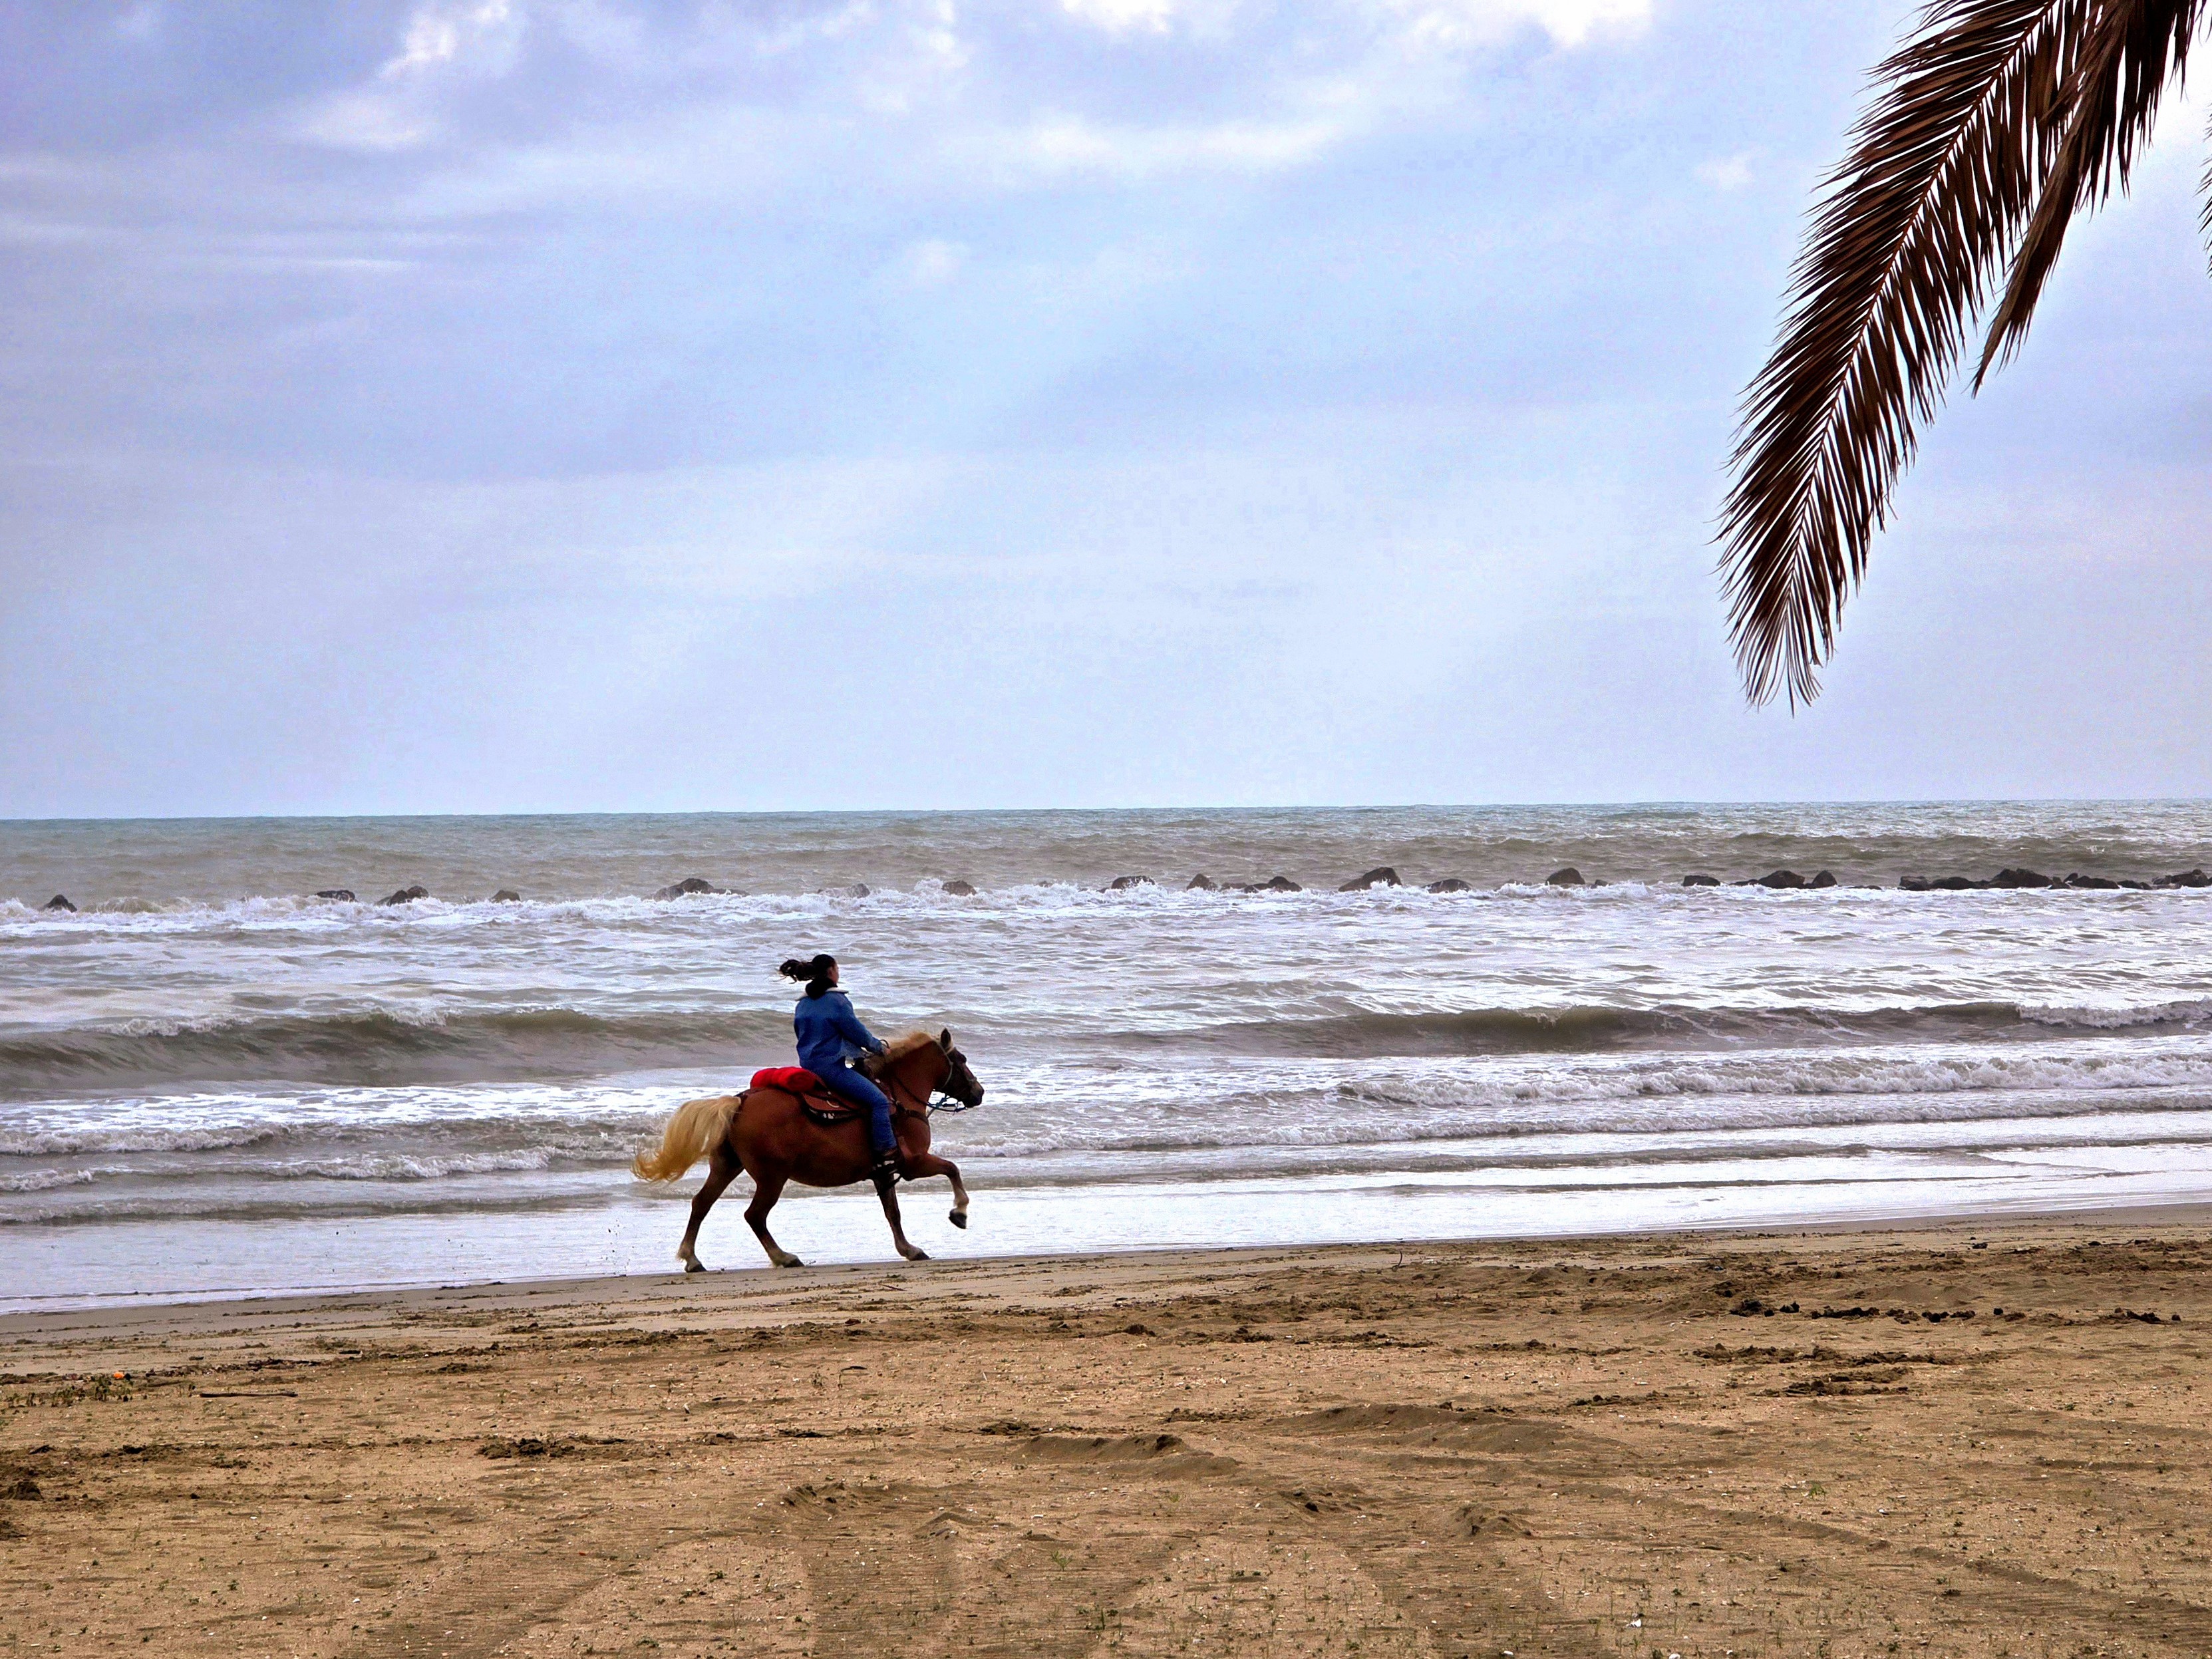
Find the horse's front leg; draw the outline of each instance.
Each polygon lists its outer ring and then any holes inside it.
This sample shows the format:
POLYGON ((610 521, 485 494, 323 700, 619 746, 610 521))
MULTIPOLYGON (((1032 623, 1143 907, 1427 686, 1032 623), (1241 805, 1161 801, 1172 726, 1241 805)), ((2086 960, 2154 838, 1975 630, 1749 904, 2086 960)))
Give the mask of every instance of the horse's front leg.
POLYGON ((932 1153, 924 1153, 908 1161, 909 1178, 917 1179, 942 1175, 948 1179, 953 1189, 955 1202, 949 1218, 953 1225, 964 1230, 968 1224, 969 1196, 957 1168, 952 1162, 932 1153))
POLYGON ((896 1194, 894 1181, 887 1176, 877 1178, 875 1183, 896 1249, 901 1255, 909 1261, 928 1260, 927 1253, 909 1242, 903 1233, 899 1205, 896 1194))

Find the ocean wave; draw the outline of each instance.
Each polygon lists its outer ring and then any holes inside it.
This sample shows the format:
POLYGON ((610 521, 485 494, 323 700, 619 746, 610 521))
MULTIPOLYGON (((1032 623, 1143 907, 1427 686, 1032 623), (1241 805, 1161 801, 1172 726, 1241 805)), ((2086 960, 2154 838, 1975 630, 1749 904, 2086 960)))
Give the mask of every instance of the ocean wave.
POLYGON ((271 1180, 416 1180, 457 1175, 550 1168, 625 1166, 641 1143, 657 1135, 680 1098, 673 1093, 664 1102, 590 1121, 503 1118, 337 1125, 322 1119, 221 1122, 198 1128, 110 1117, 79 1127, 52 1122, 27 1130, 0 1127, 0 1194, 111 1179, 194 1181, 211 1177, 271 1180))
POLYGON ((447 1189, 405 1185, 355 1184, 334 1192, 295 1188, 216 1184, 205 1188, 123 1188, 52 1194, 43 1199, 0 1206, 0 1230, 109 1224, 166 1219, 199 1222, 268 1222, 312 1217, 322 1221, 380 1218, 473 1217, 605 1207, 610 1194, 605 1176, 594 1173, 586 1187, 553 1182, 541 1187, 524 1182, 497 1188, 468 1182, 447 1189))
MULTIPOLYGON (((1118 1134, 1101 1125, 1079 1141, 1046 1134, 947 1145, 981 1183, 1071 1186, 1261 1176, 1301 1178, 1361 1171, 1606 1170, 1632 1179, 1636 1170, 1768 1163, 1798 1158, 1888 1158, 1901 1174, 1929 1158, 1952 1165, 2071 1150, 2212 1145, 2212 1096, 2135 1104, 2051 1095, 1993 1100, 1800 1102, 1779 1114, 1688 1110, 1641 1118, 1553 1110, 1539 1120, 1403 1115, 1388 1122, 1353 1115, 1316 1119, 1289 1135, 1255 1134, 1217 1121, 1214 1133, 1118 1134)), ((65 1220, 301 1214, 428 1213, 657 1200, 666 1194, 632 1182, 619 1159, 568 1159, 543 1150, 488 1153, 416 1146, 357 1156, 295 1158, 200 1170, 118 1164, 0 1188, 0 1227, 65 1220)))
POLYGON ((2212 999, 2186 999, 2136 1007, 2103 1008, 2082 1006, 2022 1008, 2021 1018, 2037 1025, 2070 1030, 2119 1030, 2148 1027, 2193 1027, 2212 1022, 2212 999))
POLYGON ((0 1159, 46 1159, 107 1156, 135 1158, 134 1168, 305 1169, 319 1159, 368 1160, 391 1157, 395 1146, 424 1150, 424 1157, 467 1156, 572 1158, 585 1161, 617 1157, 626 1159, 638 1136, 658 1127, 680 1097, 673 1091, 663 1101, 611 1109, 591 1116, 534 1115, 523 1110, 507 1115, 360 1117, 349 1121, 308 1110, 287 1118, 262 1103, 209 1107, 210 1121, 180 1123, 173 1113, 106 1112, 82 1124, 51 1115, 31 1127, 0 1126, 0 1159))
MULTIPOLYGON (((138 1017, 116 1024, 0 1036, 0 1099, 28 1099, 48 1092, 155 1089, 203 1083, 400 1085, 574 1078, 641 1070, 743 1069, 745 1057, 781 1051, 790 1043, 790 1017, 780 1009, 699 1010, 604 1016, 563 1007, 468 1012, 424 1003, 325 1015, 228 1016, 184 1021, 138 1017)), ((1585 1006, 1405 1012, 1363 1012, 1229 1022, 1193 1029, 1075 1031, 1054 1039, 1071 1057, 1216 1054, 1289 1059, 1516 1056, 2047 1040, 2082 1033, 2179 1034, 2212 1027, 2212 999, 2110 1008, 2025 1006, 2008 1002, 1971 1002, 1867 1009, 1585 1006)))
POLYGON ((24 1099, 45 1091, 153 1087, 194 1082, 331 1082, 369 1085, 591 1075, 626 1069, 729 1065, 734 1055, 789 1045, 791 1016, 780 1011, 686 1012, 608 1017, 557 1008, 472 1012, 399 1007, 323 1016, 290 1015, 170 1022, 139 1018, 112 1028, 73 1029, 0 1037, 0 1097, 24 1099))
POLYGON ((64 1188, 90 1184, 112 1171, 81 1168, 66 1169, 40 1169, 20 1172, 0 1172, 0 1195, 47 1192, 64 1188))
MULTIPOLYGON (((581 925, 681 933, 737 920, 815 921, 851 915, 887 918, 968 919, 1000 913, 1155 911, 1206 915, 1237 913, 1358 914, 1382 910, 1437 913, 1486 904, 1650 908, 1906 906, 1915 915, 1963 899, 1981 910, 2002 903, 2009 915, 2057 904, 2069 915, 2097 915, 2101 906, 2212 902, 2212 890, 1905 891, 1887 879, 1820 890, 1770 890, 1747 880, 1768 869, 1706 860, 1723 873, 1719 887, 1683 887, 1677 874, 1620 873, 1577 887, 1550 886, 1540 870, 1485 877, 1455 892, 1425 891, 1426 869, 1412 872, 1407 885, 1340 892, 1336 878, 1304 870, 1296 890, 1239 890, 1280 871, 1277 864, 1229 872, 1212 890, 1188 890, 1178 876, 1115 890, 1088 877, 981 881, 974 893, 952 894, 935 878, 866 890, 843 884, 808 890, 732 890, 661 900, 640 892, 539 893, 517 902, 438 895, 404 904, 271 893, 217 901, 132 894, 88 899, 72 912, 51 912, 21 896, 0 899, 0 938, 26 940, 100 935, 404 934, 412 929, 494 928, 507 931, 581 925)), ((1999 867, 1987 860, 1929 863, 1928 870, 1989 877, 1999 867)))
MULTIPOLYGON (((1640 1135, 1857 1123, 1905 1124, 2201 1109, 2212 1104, 2212 1050, 2195 1037, 2121 1042, 2087 1036, 2074 1043, 2006 1048, 1778 1049, 1689 1054, 1464 1057, 1443 1060, 1220 1060, 1135 1068, 1068 1063, 1005 1067, 985 1109, 938 1121, 949 1155, 995 1157, 1404 1143, 1473 1135, 1501 1140, 1555 1133, 1640 1135)), ((0 1182, 90 1164, 100 1176, 410 1181, 508 1170, 621 1167, 696 1085, 601 1091, 589 1086, 450 1090, 434 1100, 417 1090, 352 1091, 283 1101, 253 1096, 79 1107, 53 1100, 0 1119, 0 1182)))
POLYGON ((1006 1157, 1125 1152, 1165 1155, 1212 1149, 1406 1144, 1473 1137, 1499 1143, 1560 1133, 1617 1138, 1866 1126, 1913 1126, 2204 1109, 2212 1106, 2212 1054, 2132 1057, 2052 1054, 1911 1059, 1869 1054, 1779 1064, 1752 1060, 1596 1067, 1571 1074, 1468 1073, 1231 1091, 1022 1116, 978 1115, 949 1133, 946 1155, 1006 1157))
POLYGON ((0 939, 44 941, 82 936, 242 938, 269 933, 387 938, 420 930, 498 929, 500 938, 543 927, 562 928, 580 923, 623 931, 711 927, 736 916, 769 920, 818 918, 890 899, 908 908, 955 907, 961 902, 943 896, 940 884, 927 883, 908 893, 883 893, 860 899, 845 891, 749 893, 733 891, 662 901, 642 894, 580 893, 509 902, 437 896, 391 906, 370 897, 334 901, 311 895, 256 895, 217 901, 128 896, 88 900, 72 911, 49 911, 16 897, 0 901, 0 939))
POLYGON ((1409 1012, 1366 1012, 1310 1018, 1224 1023, 1188 1034, 1128 1033, 1120 1039, 1134 1046, 1194 1046, 1259 1055, 1337 1057, 1599 1053, 1620 1050, 2012 1039, 2072 1031, 2189 1030, 2212 1023, 2212 1000, 2190 1000, 2114 1009, 2031 1007, 1999 1000, 1853 1010, 1803 1006, 1739 1008, 1576 1006, 1409 1012))
POLYGON ((81 1127, 21 1128, 0 1127, 0 1157, 22 1158, 82 1156, 94 1153, 221 1154, 275 1146, 300 1132, 299 1127, 267 1121, 223 1120, 195 1126, 180 1126, 160 1117, 149 1121, 104 1117, 81 1127))

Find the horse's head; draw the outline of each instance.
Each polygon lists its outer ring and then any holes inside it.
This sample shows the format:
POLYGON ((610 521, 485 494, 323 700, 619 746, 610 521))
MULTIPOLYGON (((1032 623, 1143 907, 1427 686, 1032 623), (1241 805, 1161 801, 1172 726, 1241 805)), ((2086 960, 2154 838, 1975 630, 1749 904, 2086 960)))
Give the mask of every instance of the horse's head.
POLYGON ((938 1087, 940 1091, 967 1107, 981 1105, 985 1091, 969 1067, 966 1056, 954 1043, 952 1035, 948 1027, 940 1032, 938 1042, 947 1066, 946 1076, 938 1087))

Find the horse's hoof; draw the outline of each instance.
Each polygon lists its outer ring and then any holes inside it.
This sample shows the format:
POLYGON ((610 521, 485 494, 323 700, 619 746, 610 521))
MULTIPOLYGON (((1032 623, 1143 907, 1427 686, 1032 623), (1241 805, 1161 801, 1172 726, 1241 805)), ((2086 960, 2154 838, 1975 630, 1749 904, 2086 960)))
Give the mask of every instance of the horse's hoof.
POLYGON ((776 1261, 775 1265, 779 1267, 788 1268, 802 1267, 805 1265, 802 1260, 795 1256, 787 1256, 776 1261))
POLYGON ((916 1247, 907 1254, 905 1258, 909 1261, 923 1261, 930 1259, 927 1252, 916 1247))
POLYGON ((702 1263, 694 1258, 686 1261, 684 1265, 684 1273, 702 1273, 706 1270, 702 1263))
POLYGON ((955 1210, 951 1212, 949 1219, 955 1227, 963 1230, 968 1226, 968 1216, 965 1211, 955 1210))

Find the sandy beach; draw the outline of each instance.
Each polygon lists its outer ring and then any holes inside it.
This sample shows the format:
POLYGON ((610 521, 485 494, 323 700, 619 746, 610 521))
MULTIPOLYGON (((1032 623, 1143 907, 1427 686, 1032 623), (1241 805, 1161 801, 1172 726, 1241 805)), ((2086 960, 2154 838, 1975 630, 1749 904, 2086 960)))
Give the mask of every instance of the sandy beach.
POLYGON ((2212 1650, 2203 1364, 2211 1310, 2206 1218, 2191 1215, 1892 1231, 1177 1254, 600 1280, 9 1317, 0 1332, 0 1651, 84 1654, 1237 1654, 1753 1656, 2201 1654, 2212 1650))

